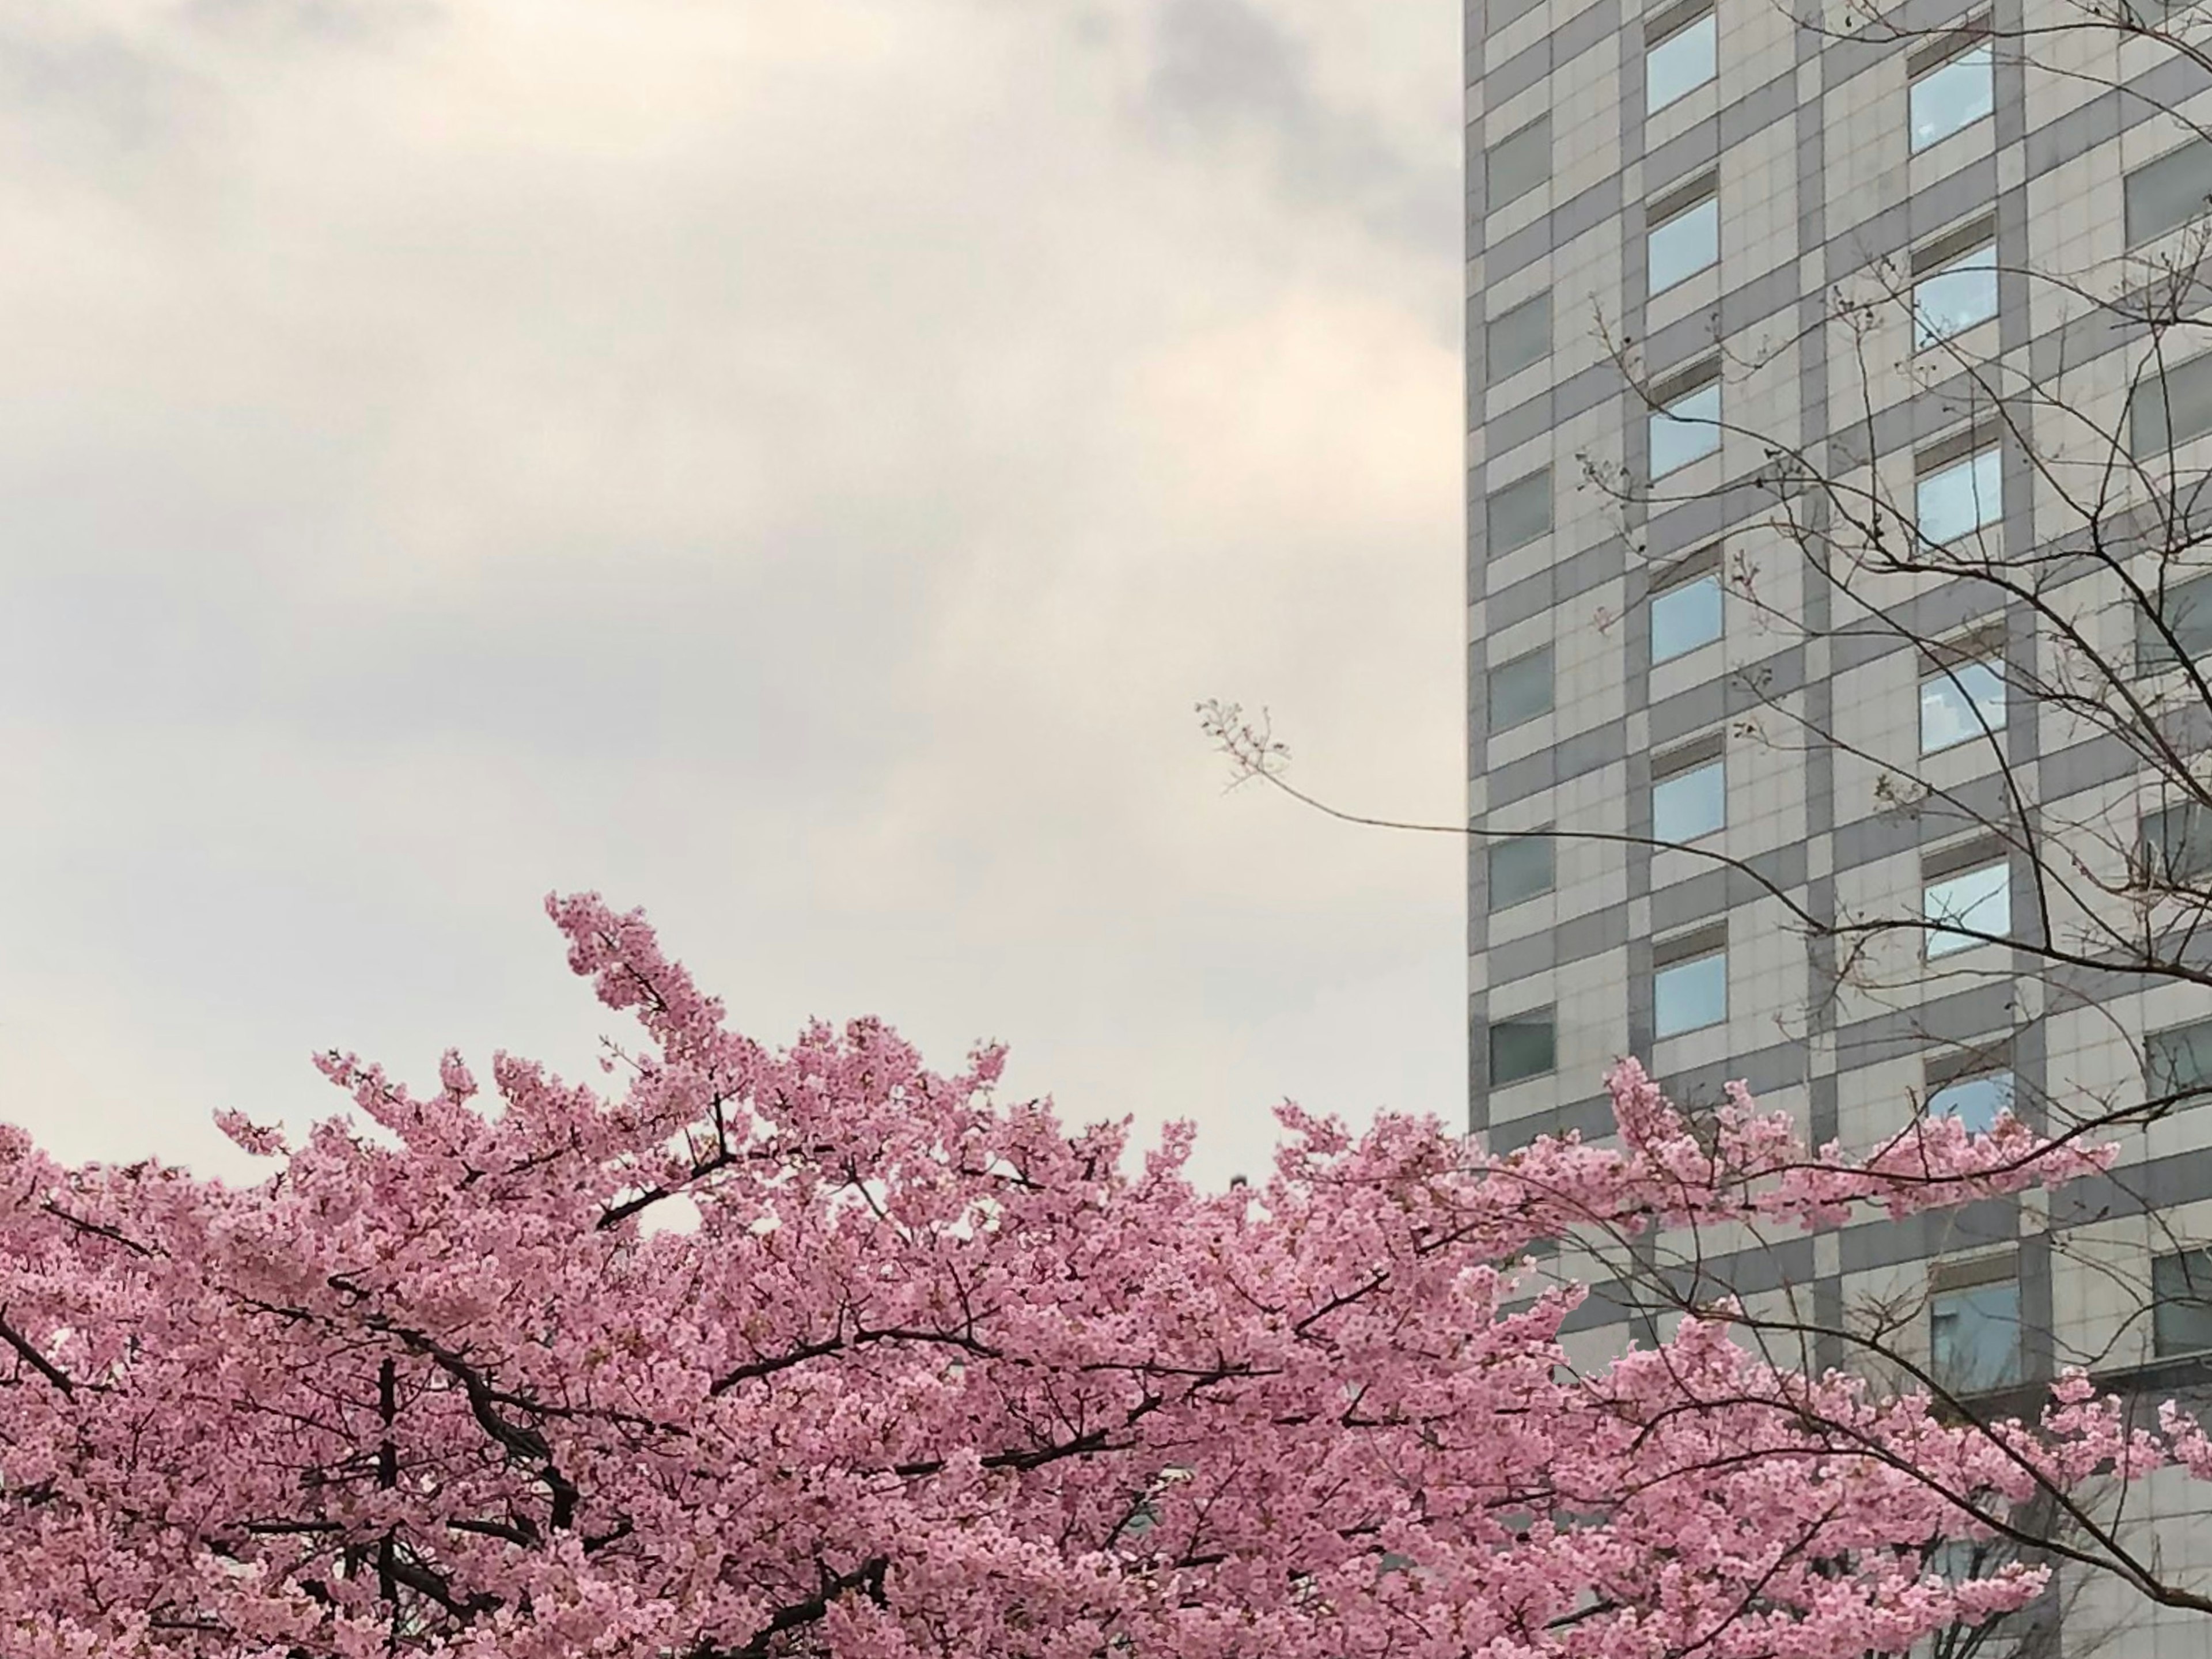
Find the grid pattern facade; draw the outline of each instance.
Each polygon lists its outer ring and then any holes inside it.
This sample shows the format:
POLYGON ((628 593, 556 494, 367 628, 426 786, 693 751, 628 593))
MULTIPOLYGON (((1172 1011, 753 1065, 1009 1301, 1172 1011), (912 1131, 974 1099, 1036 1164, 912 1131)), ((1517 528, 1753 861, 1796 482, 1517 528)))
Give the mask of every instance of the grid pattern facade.
MULTIPOLYGON (((1879 469, 1903 491, 1976 453, 1928 458, 1960 425, 1957 409, 1885 367, 1912 356, 1907 313, 1859 351, 1832 319, 1834 285, 1886 258, 1913 270, 1994 268, 1953 289, 1971 318, 1993 283, 1987 356, 2027 362, 2081 348, 2079 317, 2022 274, 2037 264, 2088 274, 2122 259, 2127 179, 2176 147, 2175 107, 2212 126, 2212 79, 2142 42, 2060 42, 2045 61, 2080 56, 2079 75, 2041 74, 1997 54, 1987 113, 1916 148, 1915 43, 1824 40, 1767 0, 1638 8, 1630 0, 1468 0, 1466 17, 1469 800, 1470 1127, 1502 1150, 1546 1132, 1611 1130, 1601 1075, 1617 1055, 1639 1055, 1679 1101, 1700 1103, 1737 1078, 1822 1140, 1864 1144, 1898 1129, 1966 1054, 2002 1055, 2027 1103, 2076 1089, 2119 1097, 2142 1087, 2142 1034, 2212 1014, 2203 993, 2185 986, 2107 998, 2057 997, 2031 963, 1929 976, 1907 996, 1837 995, 1832 969, 1755 879, 1684 849, 1512 835, 1566 830, 1666 839, 1720 802, 1717 846, 1820 916, 1885 901, 1916 909, 1929 883, 1974 877, 1944 865, 1960 826, 1886 809, 1876 784, 1885 754, 1936 781, 1970 788, 1991 759, 1975 745, 1923 758, 1923 661, 1908 647, 1830 635, 1831 589, 1796 550, 1757 543, 1772 496, 1747 485, 1767 434, 1832 466, 1879 469), (1729 348, 1725 436, 1668 453, 1668 505, 1613 499, 1583 479, 1585 456, 1650 477, 1654 441, 1672 445, 1610 349, 1624 339, 1668 409, 1708 393, 1716 347, 1729 348), (1702 16, 1717 72, 1647 110, 1655 49, 1702 16), (1745 742, 1735 726, 1776 706, 1834 744, 1745 742), (1721 561, 1756 563, 1765 605, 1796 620, 1776 629, 1723 588, 1721 561), (1871 395, 1875 454, 1842 454, 1863 433, 1871 395), (1705 212, 1717 258, 1698 262, 1705 212)), ((2090 1353, 2152 1364, 2151 1265, 2164 1237, 2212 1237, 2212 1111, 2194 1109, 2128 1139, 2125 1179, 1802 1240, 1744 1263, 1744 1288, 1790 1281, 1825 1323, 1860 1296, 1956 1280, 1948 1306, 1973 1316, 1973 1263, 2005 1252, 2025 1378, 2090 1353)), ((2142 781, 2110 745, 2015 703, 2004 737, 2014 775, 2043 799, 2109 799, 2116 814, 2135 811, 2142 781)), ((2212 1654, 2212 1620, 2160 1613, 2091 1585, 2068 1613, 2069 1652, 2120 1641, 2127 1655, 2212 1654)), ((2202 1497, 2161 1478, 2142 1510, 2169 1569, 2212 1587, 2212 1528, 2189 1507, 2202 1497)), ((2035 649, 2030 618, 1936 586, 1909 597, 1923 637, 1978 625, 2017 653, 2035 649)), ((1990 462, 1991 533, 2026 547, 2053 514, 2029 468, 1990 462)), ((1986 0, 1909 0, 1898 15, 1914 31, 1990 14, 1986 0)), ((1603 1297, 1591 1298, 1577 1340, 1616 1342, 1603 1297)), ((1996 0, 1996 27, 2017 29, 2039 0, 1996 0)), ((2090 365, 2084 396, 2126 396, 2090 365)))

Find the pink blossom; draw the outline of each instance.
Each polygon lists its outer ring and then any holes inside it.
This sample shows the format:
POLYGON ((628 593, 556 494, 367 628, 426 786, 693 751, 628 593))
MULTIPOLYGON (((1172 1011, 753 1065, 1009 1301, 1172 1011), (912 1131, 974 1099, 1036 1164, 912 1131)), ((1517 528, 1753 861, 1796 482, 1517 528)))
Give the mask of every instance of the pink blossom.
POLYGON ((457 1054, 426 1097, 338 1051, 316 1061, 351 1103, 296 1147, 228 1112, 224 1133, 281 1165, 242 1192, 154 1164, 68 1169, 0 1134, 0 1631, 27 1659, 442 1653, 466 1659, 1167 1656, 1852 1659, 2023 1605, 2042 1581, 2023 1569, 1959 1585, 1921 1571, 1922 1547, 1977 1528, 1946 1492, 2008 1492, 2174 1460, 2212 1477, 2212 1446, 2185 1417, 2143 1433, 2079 1378, 2062 1382, 2045 1421, 1992 1439, 1850 1379, 1777 1371, 1732 1341, 1725 1310, 1586 1377, 1565 1369, 1558 1335, 1581 1290, 1528 1293, 1505 1263, 1563 1231, 1746 1221, 1823 1226, 1867 1206, 1899 1214, 2074 1176, 2109 1154, 2045 1146, 2014 1123, 1983 1138, 1927 1125, 1863 1158, 1814 1148, 1739 1091, 1698 1133, 1632 1064, 1614 1075, 1620 1146, 1551 1139, 1493 1158, 1420 1120, 1389 1115, 1364 1135, 1290 1107, 1273 1176, 1248 1191, 1202 1193, 1187 1179, 1188 1127, 1128 1166, 1126 1124, 1071 1132, 1041 1103, 998 1103, 999 1049, 942 1075, 878 1022, 811 1025, 780 1051, 736 1034, 643 921, 588 895, 548 901, 575 970, 644 1029, 611 1096, 496 1054, 489 1104, 457 1054), (695 1224, 657 1224, 680 1199, 695 1224))

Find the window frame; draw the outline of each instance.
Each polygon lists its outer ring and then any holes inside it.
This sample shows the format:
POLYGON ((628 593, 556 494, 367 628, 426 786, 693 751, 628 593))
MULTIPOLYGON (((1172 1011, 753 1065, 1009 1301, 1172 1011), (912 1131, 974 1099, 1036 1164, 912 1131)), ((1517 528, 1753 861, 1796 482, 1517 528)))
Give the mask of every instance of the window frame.
POLYGON ((2167 586, 2157 613, 2142 604, 2136 607, 2136 677, 2150 677, 2212 656, 2212 571, 2206 571, 2167 586), (2186 629, 2191 620, 2203 633, 2199 648, 2191 649, 2186 629), (2166 623, 2166 631, 2178 636, 2172 644, 2151 625, 2154 617, 2166 623), (2179 644, 2187 655, 2176 654, 2172 645, 2179 644), (2169 618, 2164 614, 2170 610, 2181 613, 2169 618))
POLYGON ((1729 941, 1726 920, 1653 945, 1651 983, 1654 1041, 1660 1041, 1725 1026, 1729 1018, 1729 941), (1665 1016, 1663 988, 1673 975, 1680 984, 1680 976, 1693 969, 1711 969, 1717 963, 1718 971, 1718 1009, 1712 1018, 1680 1024, 1669 1024, 1665 1016))
POLYGON ((2144 1086, 2147 1101, 2197 1094, 2212 1096, 2212 1018, 2185 1022, 2144 1033, 2144 1086), (2161 1054, 2169 1054, 2179 1048, 2197 1063, 2197 1075, 2185 1079, 2178 1070, 2160 1066, 2161 1054), (2167 1075, 2158 1075, 2163 1068, 2167 1075))
POLYGON ((1519 728, 1556 711, 1556 665, 1553 659, 1553 644, 1550 641, 1488 667, 1485 670, 1485 710, 1486 735, 1492 736, 1519 728), (1544 660, 1543 681, 1546 690, 1543 706, 1501 723, 1498 713, 1499 700, 1495 694, 1500 676, 1540 658, 1544 660))
POLYGON ((1987 13, 1967 20, 1942 36, 1914 51, 1907 58, 1907 133, 1909 155, 1917 156, 1994 115, 1994 43, 1990 16, 1987 13), (1972 59, 1979 59, 1982 108, 1924 139, 1921 138, 1920 94, 1946 76, 1966 68, 1972 59))
POLYGON ((1712 732, 1653 757, 1650 787, 1650 819, 1652 839, 1665 848, 1677 848, 1692 846, 1708 836, 1723 832, 1728 828, 1728 779, 1724 732, 1712 732), (1685 785, 1710 773, 1717 773, 1717 821, 1686 836, 1679 838, 1662 833, 1660 805, 1662 791, 1685 785))
POLYGON ((2025 1320, 2016 1253, 1970 1261, 1937 1262, 1931 1270, 1928 1302, 1929 1328, 1929 1371, 1939 1385, 1955 1395, 1973 1396, 2020 1385, 2026 1378, 2025 1320), (1986 1303, 1991 1292, 2009 1291, 2010 1314, 1990 1314, 1984 1306, 1973 1309, 1982 1324, 2009 1326, 2009 1344, 1994 1376, 1984 1377, 1977 1372, 1960 1377, 1942 1352, 1937 1322, 1944 1317, 1943 1304, 1949 1301, 1961 1312, 1968 1304, 1986 1303))
POLYGON ((1494 213, 1550 183, 1553 175, 1555 160, 1550 125, 1550 111, 1546 111, 1486 146, 1484 151, 1484 215, 1494 213), (1498 162, 1501 160, 1519 161, 1518 154, 1508 155, 1512 148, 1541 128, 1543 164, 1541 171, 1507 195, 1498 194, 1498 162))
POLYGON ((1929 1118, 1955 1116, 1971 1133, 1986 1133, 2004 1113, 2015 1111, 2019 1082, 2010 1037, 2000 1042, 1967 1052, 1929 1059, 1923 1063, 1923 1114, 1929 1118), (1997 1112, 1978 1126, 1956 1109, 1956 1103, 1947 1108, 1941 1103, 1944 1097, 2001 1079, 2004 1079, 1997 1112))
POLYGON ((1915 457, 1913 535, 1921 545, 1933 549, 1952 546, 2003 521, 2003 447, 1997 435, 1973 428, 1917 453, 1915 457), (1928 533, 1927 494, 1940 481, 1962 474, 1970 481, 1969 498, 1978 518, 1940 540, 1928 533))
POLYGON ((1556 837, 1547 826, 1536 830, 1500 836, 1491 840, 1486 854, 1486 914, 1495 915, 1557 892, 1556 837), (1500 854, 1533 846, 1540 847, 1544 854, 1544 885, 1529 890, 1503 903, 1499 902, 1498 864, 1500 854))
POLYGON ((1972 742, 1989 738, 2007 730, 2009 701, 2007 672, 2005 623, 2001 620, 1974 629, 1960 638, 1932 646, 1923 652, 1917 685, 1918 750, 1923 757, 1950 752, 1972 742), (1929 722, 1932 690, 1940 699, 1945 687, 1964 706, 1960 734, 1931 744, 1929 722), (1990 719, 1984 701, 1966 685, 1965 676, 1979 670, 1995 681, 1995 718, 1990 719))
POLYGON ((1554 350, 1552 290, 1547 288, 1530 297, 1507 307, 1495 317, 1486 319, 1484 326, 1484 368, 1486 386, 1496 386, 1544 362, 1554 350), (1540 308, 1542 319, 1541 344, 1533 354, 1516 359, 1502 369, 1498 349, 1501 328, 1540 308))
POLYGON ((2012 924, 2012 870, 2008 849, 1978 837, 1960 846, 1926 855, 1923 860, 1921 919, 1923 960, 1934 961, 1985 945, 2008 944, 2012 924), (1996 872, 1999 880, 1961 908, 1938 911, 1936 902, 1938 892, 1958 887, 1996 872), (1993 919, 1974 915, 1995 896, 2002 896, 2002 916, 1993 919), (1977 929, 1975 934, 1959 931, 1968 927, 1977 929))
POLYGON ((1714 355, 1666 376, 1651 385, 1646 429, 1646 471, 1653 482, 1719 453, 1723 446, 1721 360, 1714 355), (1689 430, 1698 439, 1711 439, 1705 446, 1671 459, 1662 469, 1659 460, 1662 431, 1689 430), (1710 401, 1710 413, 1677 414, 1691 400, 1710 401))
POLYGON ((1924 672, 1919 680, 1920 704, 1919 734, 1921 756, 1927 757, 1950 752, 1973 742, 1995 737, 2007 730, 2008 707, 2002 659, 1979 657, 1924 672), (1938 741, 1931 741, 1929 727, 1929 693, 1932 687, 1941 697, 1947 687, 1963 706, 1962 726, 1971 723, 1975 729, 1938 741), (1993 678, 1996 693, 1994 719, 1984 702, 1966 683, 1964 676, 1978 670, 1993 678))
POLYGON ((1684 0, 1684 3, 1669 7, 1647 21, 1644 31, 1644 113, 1647 119, 1717 80, 1718 55, 1717 7, 1714 0, 1684 0), (1703 30, 1707 40, 1704 74, 1662 99, 1654 100, 1654 67, 1666 48, 1682 45, 1697 30, 1703 30))
POLYGON ((1486 1053, 1488 1072, 1488 1087, 1496 1090, 1556 1074, 1558 1061, 1558 1032, 1555 1005, 1549 1004, 1492 1019, 1489 1023, 1486 1053), (1548 1040, 1549 1060, 1543 1067, 1504 1077, 1499 1073, 1499 1033, 1515 1029, 1543 1030, 1548 1040))
POLYGON ((2212 431, 2212 349, 2207 349, 2165 367, 2161 372, 2146 374, 2130 389, 2128 402, 2128 447, 2130 459, 2141 462, 2160 457, 2212 431), (2178 403, 2185 404, 2183 428, 2177 430, 2173 422, 2178 403), (2173 391, 2185 378, 2189 397, 2178 401, 2173 391))
POLYGON ((2151 1267, 2152 1320, 2152 1352, 2154 1359, 2177 1358, 2212 1352, 2212 1248, 2196 1246, 2153 1255, 2151 1267), (2168 1306, 2187 1306, 2199 1310, 2197 1317, 2203 1322, 2205 1340, 2190 1343, 2167 1341, 2167 1322, 2162 1316, 2168 1306), (2184 1287, 2196 1293, 2184 1296, 2172 1294, 2171 1285, 2178 1275, 2184 1287), (2161 1273, 2172 1263, 2176 1270, 2161 1273))
POLYGON ((1534 544, 1552 533, 1556 525, 1556 505, 1552 468, 1548 463, 1507 481, 1485 495, 1485 558, 1499 558, 1534 544), (1540 479, 1544 509, 1541 525, 1519 539, 1501 543, 1496 532, 1499 503, 1516 491, 1534 483, 1540 479))
POLYGON ((1655 298, 1720 264, 1717 168, 1708 168, 1705 172, 1646 203, 1644 234, 1647 298, 1655 298), (1711 223, 1711 256, 1702 263, 1684 269, 1661 285, 1654 281, 1652 255, 1654 240, 1669 229, 1685 223, 1692 215, 1709 214, 1711 223))
POLYGON ((1912 289, 1911 301, 1913 349, 1916 353, 1930 349, 1997 317, 2000 307, 1996 216, 1990 212, 1943 234, 1917 249, 1911 256, 1912 289), (1984 270, 1988 273, 1989 310, 1939 331, 1930 329, 1923 300, 1923 290, 1942 281, 1984 270))
POLYGON ((1725 638, 1726 596, 1723 574, 1723 550, 1721 544, 1715 543, 1694 550, 1656 574, 1647 591, 1645 600, 1648 655, 1652 667, 1678 660, 1725 638), (1712 594, 1712 632, 1691 642, 1662 652, 1661 648, 1660 608, 1670 601, 1680 601, 1693 589, 1708 585, 1712 594))
POLYGON ((2128 249, 2136 248, 2197 220, 2212 210, 2212 139, 2197 134, 2127 172, 2123 178, 2124 242, 2128 249), (2195 198, 2195 206, 2179 217, 2164 220, 2154 225, 2138 226, 2136 208, 2138 191, 2130 186, 2152 177, 2155 169, 2168 168, 2188 173, 2197 169, 2181 167, 2183 157, 2195 151, 2198 164, 2204 171, 2208 188, 2195 198))
POLYGON ((2153 890, 2191 890, 2183 884, 2197 883, 2212 875, 2212 807, 2195 799, 2185 799, 2142 814, 2139 819, 2136 852, 2145 887, 2153 890), (2183 842, 2186 851, 2194 854, 2196 864, 2174 866, 2170 843, 2162 834, 2154 845, 2154 823, 2162 831, 2167 821, 2178 818, 2184 823, 2183 842))

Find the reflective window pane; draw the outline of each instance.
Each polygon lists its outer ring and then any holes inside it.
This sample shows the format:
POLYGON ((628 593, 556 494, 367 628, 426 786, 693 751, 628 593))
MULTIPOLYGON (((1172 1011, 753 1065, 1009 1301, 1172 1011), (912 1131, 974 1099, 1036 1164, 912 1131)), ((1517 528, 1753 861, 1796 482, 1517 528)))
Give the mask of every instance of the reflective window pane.
POLYGON ((2012 1072, 2002 1071, 1959 1080, 1931 1093, 1926 1106, 1929 1117, 1955 1117, 1970 1133, 1988 1133, 2000 1116, 2012 1109, 2014 1082, 2012 1072))
POLYGON ((2154 1353, 2161 1358, 2212 1351, 2212 1250, 2197 1248, 2157 1256, 2152 1265, 2154 1353))
POLYGON ((1920 742, 1923 753, 1932 753, 2005 728, 2007 708, 2004 681, 2000 665, 1990 660, 1959 664, 1923 680, 1920 688, 1920 742))
POLYGON ((1916 489, 1916 521, 1919 536, 1929 544, 1940 546, 1956 540, 2000 518, 2002 510, 2002 471, 2000 451, 1993 448, 1920 478, 1916 489))
POLYGON ((2212 140, 2197 137, 2127 174, 2124 182, 2124 211, 2126 241, 2131 247, 2204 214, 2212 194, 2212 140))
POLYGON ((1552 1012, 1548 1009, 1497 1020, 1490 1027, 1490 1081, 1495 1087, 1550 1073, 1555 1067, 1555 1033, 1552 1012))
POLYGON ((1539 186, 1551 176, 1552 144, 1548 116, 1542 117, 1500 140, 1486 155, 1486 210, 1493 211, 1539 186))
POLYGON ((2154 605, 2136 607, 2136 667, 2139 673, 2150 673, 2179 665, 2185 657, 2191 660, 2212 654, 2212 574, 2169 585, 2161 598, 2154 590, 2148 590, 2154 605))
POLYGON ((1717 381, 1677 398, 1650 415, 1649 432, 1650 477, 1656 478, 1715 452, 1720 447, 1721 387, 1717 381))
POLYGON ((1937 1382, 1954 1394, 1972 1394, 2016 1383, 2021 1378, 2020 1339, 2021 1323, 2019 1285, 2015 1279, 1935 1294, 1930 1302, 1931 1370, 1937 1382))
POLYGON ((1647 277, 1649 292, 1655 295, 1716 264, 1718 255, 1718 205, 1717 200, 1709 199, 1651 229, 1647 238, 1647 277))
POLYGON ((2160 455, 2174 447, 2212 430, 2212 353, 2204 353, 2184 362, 2167 365, 2161 374, 2154 363, 2145 366, 2130 398, 2130 452, 2137 459, 2160 455))
POLYGON ((1713 79, 1717 71, 1717 15, 1711 13, 1672 34, 1647 52, 1646 112, 1658 110, 1713 79))
POLYGON ((1548 532, 1552 526, 1552 479, 1548 467, 1508 483, 1488 497, 1486 505, 1486 528, 1488 555, 1496 556, 1534 542, 1548 532))
POLYGON ((1506 730, 1549 713, 1553 708, 1553 673, 1551 647, 1546 647, 1492 668, 1487 674, 1488 730, 1492 732, 1506 730))
POLYGON ((1684 844, 1722 829, 1725 823, 1726 793, 1724 762, 1717 761, 1658 781, 1652 788, 1653 837, 1662 842, 1684 844))
POLYGON ((1996 316, 1999 307, 1996 246, 1992 245, 1977 250, 1922 278, 1913 286, 1915 349, 1923 349, 1996 316))
POLYGON ((1966 52, 1912 82, 1910 93, 1911 149, 1917 153, 1993 112, 1993 49, 1986 44, 1966 52))
POLYGON ((1727 957, 1723 951, 1660 969, 1654 977, 1655 1034, 1663 1037, 1722 1023, 1727 1017, 1727 957))
POLYGON ((1923 1571, 1954 1583, 1990 1577, 1994 1568, 2014 1560, 2013 1548, 2004 1541, 1947 1539, 1927 1547, 1923 1559, 1923 1571))
POLYGON ((1494 384, 1544 359, 1552 350, 1551 294, 1547 291, 1509 309, 1485 325, 1485 371, 1488 383, 1494 384))
POLYGON ((1492 842, 1488 850, 1488 903, 1491 912, 1498 912, 1555 890, 1555 839, 1547 834, 1517 837, 1492 842))
POLYGON ((2204 1022, 2149 1034, 2146 1039, 2146 1089, 2153 1098, 2161 1099, 2212 1087, 2212 1022, 2204 1022))
POLYGON ((2141 825, 2138 850, 2139 865, 2151 885, 2201 890, 2205 878, 2212 875, 2212 814, 2195 802, 2185 802, 2145 816, 2141 825))
POLYGON ((1668 589, 1652 598, 1650 606, 1652 661, 1666 661, 1720 639, 1723 630, 1723 594, 1719 574, 1714 573, 1668 589))
POLYGON ((2009 933, 2009 865, 1998 862, 1927 884, 1923 890, 1923 921, 1931 925, 1924 935, 1926 956, 1932 957, 1950 954, 1987 941, 1977 934, 2001 938, 2009 933), (1950 932, 1952 927, 1972 932, 1950 932))

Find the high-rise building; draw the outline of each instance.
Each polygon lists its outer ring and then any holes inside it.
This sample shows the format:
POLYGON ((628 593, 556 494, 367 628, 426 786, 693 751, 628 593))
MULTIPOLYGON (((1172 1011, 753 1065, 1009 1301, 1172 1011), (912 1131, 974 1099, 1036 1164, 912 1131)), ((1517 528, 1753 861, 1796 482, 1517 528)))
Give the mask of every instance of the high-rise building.
MULTIPOLYGON (((1470 1127, 1502 1150, 1546 1131, 1610 1132, 1604 1070, 1631 1054, 1691 1106, 1739 1078, 1823 1141, 1871 1145, 1926 1111, 1984 1125, 2008 1106, 2035 1125, 2212 1080, 2212 988, 2167 977, 2074 972, 1977 936, 2062 925, 2037 904, 2037 870, 2003 827, 2021 813, 2124 888, 2127 849, 2159 841, 2163 785, 2089 719, 2023 692, 2057 675, 2048 615, 1961 569, 1837 580, 1838 489, 1899 514, 1904 535, 2017 562, 2094 527, 2052 473, 2172 453, 2212 469, 2212 355, 2194 378, 2185 360, 2212 341, 2212 284, 2180 305, 2154 400, 2136 392, 2145 339, 2112 299, 2196 268, 2212 176, 2212 73, 2173 46, 2100 27, 2094 7, 2063 0, 1911 0, 1881 24, 1838 12, 1820 27, 1772 0, 1468 0, 1468 235, 1470 1127), (1887 915, 1959 921, 1970 933, 1868 938, 1877 971, 1838 963, 1863 945, 1802 924, 1887 915), (2114 434, 2108 455, 2062 428, 2078 411, 2114 434)), ((1740 1289, 1788 1282, 1818 1324, 1871 1303, 1913 1310, 1897 1339, 1966 1395, 2002 1395, 2073 1364, 2152 1392, 2202 1386, 2212 1321, 2212 1112, 2191 1109, 2127 1131, 2113 1180, 1918 1221, 1859 1224, 1735 1262, 1740 1289)), ((2212 1653, 2212 1620, 2092 1583, 2067 1611, 2066 1647, 2212 1653)), ((2212 1560, 2202 1493, 2161 1484, 2142 1508, 2169 1564, 2212 1560)), ((2062 577, 2117 661, 2144 636, 2094 568, 2062 577)), ((2178 642, 2142 672, 2212 641, 2211 597, 2197 623, 2167 611, 2178 642)), ((1595 1296, 1579 1322, 1593 1343, 1620 1339, 1621 1303, 1595 1296)), ((2154 553, 2177 584, 2212 548, 2168 538, 2154 553)))

